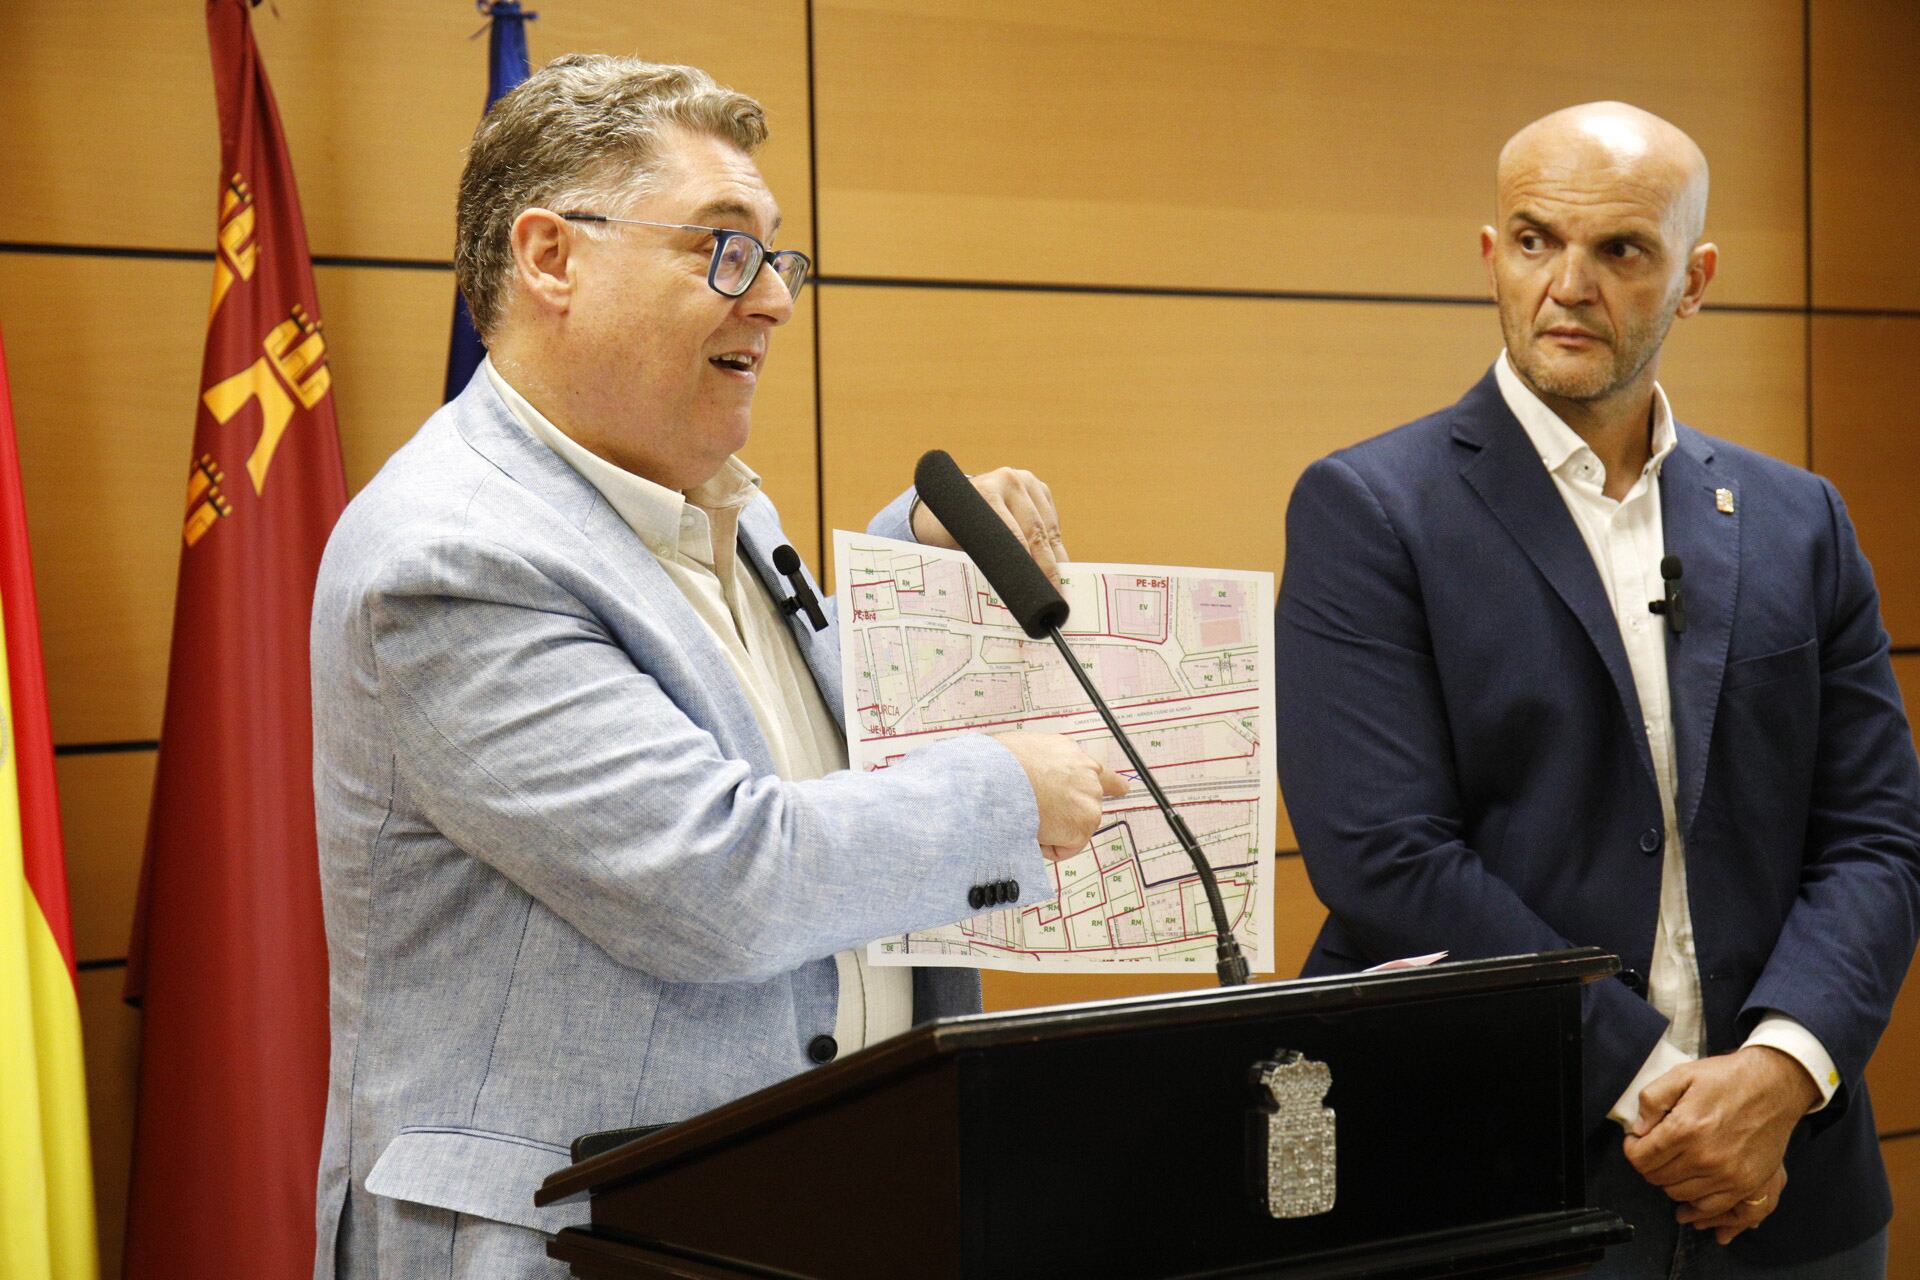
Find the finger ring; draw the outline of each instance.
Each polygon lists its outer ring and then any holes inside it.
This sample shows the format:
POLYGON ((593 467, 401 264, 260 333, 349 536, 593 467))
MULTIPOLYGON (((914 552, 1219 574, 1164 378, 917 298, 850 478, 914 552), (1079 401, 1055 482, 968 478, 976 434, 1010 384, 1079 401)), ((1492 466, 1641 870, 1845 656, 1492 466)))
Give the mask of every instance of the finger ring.
POLYGON ((1741 1200, 1741 1203, 1749 1206, 1758 1206, 1767 1202, 1769 1196, 1764 1193, 1758 1197, 1741 1200))

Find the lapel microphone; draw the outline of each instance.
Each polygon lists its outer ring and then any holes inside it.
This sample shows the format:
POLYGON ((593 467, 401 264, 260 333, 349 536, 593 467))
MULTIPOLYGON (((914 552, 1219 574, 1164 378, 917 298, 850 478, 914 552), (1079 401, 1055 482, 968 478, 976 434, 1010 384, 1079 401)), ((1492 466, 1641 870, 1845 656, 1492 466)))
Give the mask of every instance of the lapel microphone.
POLYGON ((1661 561, 1660 570, 1664 585, 1664 599, 1649 602, 1649 612, 1665 616, 1670 632, 1677 637, 1687 629, 1681 586, 1683 568, 1679 555, 1666 554, 1661 561))
POLYGON ((805 579, 802 563, 796 551, 789 544, 782 544, 772 551, 772 561, 776 571, 786 578, 794 593, 791 597, 775 601, 783 615, 789 616, 804 610, 810 624, 816 632, 824 631, 829 624, 816 595, 805 579))

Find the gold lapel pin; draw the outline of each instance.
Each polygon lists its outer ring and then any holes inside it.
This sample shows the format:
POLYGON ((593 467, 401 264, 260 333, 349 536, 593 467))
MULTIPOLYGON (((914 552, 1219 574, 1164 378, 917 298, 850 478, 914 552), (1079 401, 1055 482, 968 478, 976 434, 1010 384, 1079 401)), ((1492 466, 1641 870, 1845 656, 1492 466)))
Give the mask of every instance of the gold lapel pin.
POLYGON ((1733 490, 1726 488, 1716 488, 1715 493, 1716 510, 1723 514, 1733 514, 1735 510, 1735 503, 1733 490))

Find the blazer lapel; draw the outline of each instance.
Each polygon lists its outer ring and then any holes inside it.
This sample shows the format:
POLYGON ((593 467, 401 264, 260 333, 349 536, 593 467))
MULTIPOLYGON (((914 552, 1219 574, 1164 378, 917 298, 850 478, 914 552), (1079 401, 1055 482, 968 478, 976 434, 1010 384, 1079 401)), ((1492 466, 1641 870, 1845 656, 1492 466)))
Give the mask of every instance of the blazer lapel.
MULTIPOLYGON (((549 505, 622 575, 628 601, 645 603, 649 619, 668 631, 693 672, 731 671, 726 652, 652 553, 596 488, 564 459, 517 422, 481 370, 453 403, 456 427, 469 445, 512 481, 549 505)), ((773 773, 772 755, 745 695, 736 681, 708 679, 675 695, 693 712, 689 699, 707 698, 707 714, 694 717, 730 752, 753 763, 762 772, 773 773)))
POLYGON ((1679 441, 1661 469, 1661 503, 1665 550, 1680 558, 1686 629, 1681 635, 1668 635, 1668 673, 1678 768, 1676 813, 1682 838, 1688 836, 1703 794, 1707 758, 1728 655, 1739 585, 1741 518, 1738 483, 1716 471, 1712 445, 1692 429, 1675 423, 1679 441))
POLYGON ((1563 500, 1520 423, 1507 406, 1491 372, 1454 408, 1454 438, 1472 451, 1461 466, 1461 473, 1582 625, 1612 678, 1645 772, 1652 781, 1654 770, 1635 684, 1618 625, 1591 554, 1563 500))

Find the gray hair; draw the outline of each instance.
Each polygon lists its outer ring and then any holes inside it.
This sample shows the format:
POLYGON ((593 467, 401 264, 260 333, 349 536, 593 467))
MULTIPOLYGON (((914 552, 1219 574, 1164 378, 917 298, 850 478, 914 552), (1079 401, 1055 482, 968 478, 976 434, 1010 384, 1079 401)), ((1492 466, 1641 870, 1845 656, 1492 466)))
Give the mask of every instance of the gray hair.
POLYGON ((562 212, 593 199, 630 197, 644 190, 652 174, 661 129, 675 125, 720 138, 751 154, 767 139, 765 112, 755 100, 720 85, 700 69, 603 54, 569 54, 548 63, 497 102, 484 117, 471 142, 458 190, 454 271, 477 331, 486 338, 500 321, 513 266, 510 229, 521 212, 536 205, 562 212))

